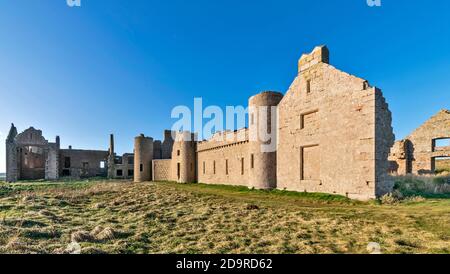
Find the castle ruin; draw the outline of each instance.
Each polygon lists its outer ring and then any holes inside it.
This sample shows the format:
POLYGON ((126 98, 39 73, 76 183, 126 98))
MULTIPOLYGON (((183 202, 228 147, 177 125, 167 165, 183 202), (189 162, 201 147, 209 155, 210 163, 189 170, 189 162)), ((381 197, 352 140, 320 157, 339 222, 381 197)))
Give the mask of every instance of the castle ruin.
MULTIPOLYGON (((60 136, 55 137, 55 142, 50 142, 43 137, 42 131, 31 127, 19 134, 16 127, 12 123, 6 142, 6 182, 14 182, 22 180, 47 180, 70 179, 79 179, 97 177, 102 177, 112 179, 133 179, 135 167, 134 162, 136 156, 132 153, 126 153, 121 156, 117 155, 114 150, 114 135, 110 136, 109 150, 85 150, 73 149, 71 145, 66 149, 60 148, 60 136)), ((170 136, 170 131, 166 131, 164 143, 156 140, 152 146, 152 159, 161 159, 171 154, 171 149, 173 145, 173 141, 170 136)))
POLYGON ((71 147, 67 149, 61 149, 59 136, 56 137, 55 142, 50 142, 43 137, 42 131, 31 127, 19 134, 16 128, 12 123, 6 142, 6 163, 7 167, 6 182, 14 182, 20 180, 56 180, 63 177, 80 178, 84 178, 100 176, 106 176, 107 172, 106 166, 108 155, 108 151, 91 150, 76 150, 71 147))
POLYGON ((351 198, 365 200, 378 197, 392 190, 392 184, 387 176, 389 167, 388 156, 394 141, 391 113, 380 90, 370 86, 366 80, 348 74, 329 65, 329 52, 326 46, 316 47, 312 53, 303 55, 299 62, 298 74, 285 96, 278 92, 264 92, 249 98, 249 128, 233 131, 218 132, 208 141, 198 141, 192 132, 174 132, 175 139, 171 159, 157 160, 151 157, 151 140, 143 136, 137 137, 135 141, 135 168, 140 167, 143 174, 135 173, 135 182, 152 181, 196 182, 211 184, 240 185, 258 189, 276 189, 307 192, 319 192, 344 195, 351 198), (261 126, 270 130, 274 125, 278 138, 267 142, 276 142, 276 151, 262 152, 261 147, 265 143, 249 138, 259 131, 261 126), (260 113, 251 111, 260 107, 268 107, 269 111, 266 117, 259 117, 260 113), (271 119, 270 107, 276 107, 275 120, 271 119), (268 122, 262 126, 260 121, 268 122))
POLYGON ((39 130, 29 128, 19 135, 13 124, 6 141, 7 153, 7 181, 44 179, 55 180, 64 177, 80 178, 98 176, 125 179, 133 178, 134 182, 159 181, 171 181, 183 183, 193 182, 242 186, 258 189, 275 189, 304 192, 317 192, 344 195, 352 199, 366 200, 379 197, 391 191, 393 186, 389 173, 403 174, 410 173, 434 173, 437 158, 450 156, 450 144, 440 145, 440 140, 448 140, 450 133, 450 111, 443 110, 405 139, 394 143, 391 112, 380 89, 372 86, 365 80, 341 71, 329 64, 329 51, 324 45, 299 58, 298 73, 285 95, 275 91, 266 91, 249 98, 249 127, 233 131, 216 132, 209 140, 197 140, 196 133, 165 131, 163 143, 141 134, 134 139, 134 152, 118 156, 114 153, 114 136, 110 136, 109 151, 61 149, 59 137, 52 143, 48 142, 39 130), (253 139, 261 130, 276 131, 271 140, 253 139), (266 151, 261 148, 268 145, 275 146, 274 150, 266 151), (264 114, 256 110, 263 107, 269 110, 264 114))

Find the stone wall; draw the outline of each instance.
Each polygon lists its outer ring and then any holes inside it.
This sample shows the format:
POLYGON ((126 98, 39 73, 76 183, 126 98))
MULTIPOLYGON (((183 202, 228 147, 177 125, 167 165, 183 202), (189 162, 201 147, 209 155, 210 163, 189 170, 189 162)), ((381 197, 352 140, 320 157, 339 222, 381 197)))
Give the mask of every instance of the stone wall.
POLYGON ((16 127, 12 124, 7 138, 6 141, 6 181, 9 182, 14 182, 18 180, 18 165, 17 156, 18 152, 17 150, 17 146, 15 142, 15 137, 18 135, 16 127))
POLYGON ((184 183, 189 183, 197 181, 197 155, 196 151, 197 147, 197 139, 196 135, 189 132, 181 132, 176 134, 175 141, 173 145, 171 167, 171 173, 170 177, 172 181, 184 183))
POLYGON ((403 140, 397 141, 395 145, 391 148, 391 153, 389 158, 391 162, 391 172, 396 174, 403 175, 408 173, 419 174, 434 174, 435 170, 435 159, 442 157, 450 157, 450 145, 442 147, 437 147, 436 142, 440 139, 450 138, 450 110, 442 110, 436 114, 403 140))
POLYGON ((164 133, 164 140, 161 147, 161 159, 171 159, 172 157, 172 151, 174 143, 174 139, 173 136, 175 136, 175 133, 169 130, 165 130, 164 133))
POLYGON ((60 151, 60 147, 59 140, 58 142, 53 144, 49 144, 48 153, 46 161, 45 170, 45 179, 48 180, 55 180, 59 179, 59 175, 60 151))
POLYGON ((450 157, 450 147, 448 147, 439 151, 435 148, 434 143, 436 139, 445 138, 450 138, 450 110, 442 110, 425 123, 405 139, 410 141, 412 145, 411 149, 413 157, 412 162, 412 172, 416 174, 425 174, 434 173, 434 159, 437 157, 450 157))
POLYGON ((197 166, 198 182, 208 184, 215 184, 234 185, 249 186, 249 175, 251 162, 249 150, 249 136, 247 128, 239 131, 233 132, 218 133, 208 141, 200 142, 197 146, 197 153, 198 161, 197 166))
POLYGON ((58 179, 59 143, 59 137, 56 137, 56 143, 49 143, 43 136, 41 130, 38 130, 31 127, 19 134, 17 134, 17 130, 14 125, 12 125, 6 142, 7 166, 7 182, 13 182, 19 180, 27 180, 54 179, 58 179))
POLYGON ((107 177, 107 168, 100 168, 102 162, 107 163, 109 152, 107 151, 86 150, 64 149, 60 149, 60 163, 59 165, 61 177, 68 177, 76 179, 80 178, 99 177, 107 177), (67 164, 70 162, 70 165, 67 164))
POLYGON ((160 182, 169 181, 173 181, 174 179, 175 178, 171 178, 171 159, 161 159, 159 160, 153 160, 153 176, 152 181, 160 182))
POLYGON ((395 137, 393 133, 392 122, 392 114, 387 103, 380 90, 376 89, 375 92, 375 143, 375 191, 376 196, 380 197, 392 191, 394 183, 389 174, 390 165, 388 160, 390 152, 390 149, 393 145, 395 141, 395 137))
POLYGON ((395 142, 391 149, 390 154, 388 159, 390 164, 389 171, 391 174, 395 174, 404 175, 412 172, 411 165, 411 160, 410 156, 408 152, 408 142, 410 141, 405 140, 401 140, 395 142))
POLYGON ((134 177, 134 154, 128 153, 126 153, 119 157, 115 157, 115 161, 113 165, 113 170, 114 172, 110 178, 117 179, 133 179, 134 177))
POLYGON ((54 143, 50 142, 43 137, 42 131, 31 127, 17 135, 16 126, 12 125, 6 141, 7 165, 7 182, 14 182, 20 180, 57 180, 62 177, 77 179, 82 178, 97 177, 122 178, 131 178, 128 173, 128 170, 133 171, 133 165, 128 163, 128 158, 134 159, 132 154, 126 154, 122 157, 116 157, 114 153, 114 138, 112 134, 110 137, 110 146, 109 151, 93 150, 73 150, 70 145, 68 149, 60 150, 60 139, 57 135, 54 143), (126 163, 116 165, 114 160, 117 158, 123 159, 126 163), (115 168, 123 169, 123 176, 117 176, 115 168))
POLYGON ((385 183, 380 181, 387 165, 383 161, 385 153, 391 147, 392 131, 390 124, 390 114, 380 91, 369 86, 366 80, 348 74, 338 70, 326 63, 328 59, 328 50, 323 47, 317 47, 310 56, 302 56, 303 60, 308 60, 306 65, 301 59, 299 66, 299 74, 294 81, 279 106, 279 123, 277 161, 277 188, 298 191, 332 193, 346 195, 352 198, 365 199, 376 198, 376 185, 385 183), (387 138, 387 140, 376 140, 379 138, 387 138), (376 113, 381 110, 378 119, 376 113), (387 131, 381 134, 380 130, 387 131), (376 149, 380 150, 378 155, 376 149))

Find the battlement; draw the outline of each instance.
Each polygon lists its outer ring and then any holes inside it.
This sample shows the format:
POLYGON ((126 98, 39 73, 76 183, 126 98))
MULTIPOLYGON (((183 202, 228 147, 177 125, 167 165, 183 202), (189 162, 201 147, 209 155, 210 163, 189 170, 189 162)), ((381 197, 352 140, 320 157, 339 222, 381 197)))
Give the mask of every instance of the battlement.
POLYGON ((249 140, 249 131, 247 128, 243 128, 243 129, 232 131, 216 132, 209 140, 200 142, 197 145, 197 151, 200 152, 224 147, 248 142, 249 140))
POLYGON ((329 51, 327 47, 325 46, 317 46, 319 47, 315 47, 313 51, 309 54, 303 54, 300 59, 299 61, 298 72, 300 73, 319 63, 324 63, 329 64, 329 51))

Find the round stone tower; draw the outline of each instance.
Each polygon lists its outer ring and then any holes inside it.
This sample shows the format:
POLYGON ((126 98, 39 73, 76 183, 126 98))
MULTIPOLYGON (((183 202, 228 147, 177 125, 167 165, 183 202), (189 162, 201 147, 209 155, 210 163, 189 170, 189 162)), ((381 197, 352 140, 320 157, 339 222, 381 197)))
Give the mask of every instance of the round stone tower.
POLYGON ((277 157, 276 153, 277 145, 277 110, 276 108, 283 97, 282 93, 276 92, 266 91, 249 98, 249 146, 250 158, 249 187, 253 187, 259 189, 271 189, 276 188, 277 184, 276 169, 276 161, 277 157))
POLYGON ((141 135, 135 138, 134 151, 134 182, 141 182, 150 181, 152 177, 152 171, 151 166, 152 168, 153 152, 153 139, 149 137, 145 137, 142 133, 141 135))
POLYGON ((196 135, 189 132, 177 132, 172 152, 172 165, 171 170, 172 174, 171 176, 173 180, 182 183, 191 183, 197 181, 196 170, 196 135))

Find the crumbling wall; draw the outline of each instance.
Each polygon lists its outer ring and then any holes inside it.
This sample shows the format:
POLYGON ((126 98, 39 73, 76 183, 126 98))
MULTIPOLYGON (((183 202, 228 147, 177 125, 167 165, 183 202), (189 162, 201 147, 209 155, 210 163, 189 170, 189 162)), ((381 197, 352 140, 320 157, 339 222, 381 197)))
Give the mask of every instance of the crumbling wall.
POLYGON ((162 142, 158 140, 157 140, 153 142, 153 159, 162 159, 162 142))
POLYGON ((164 133, 164 140, 161 146, 161 159, 171 159, 172 157, 172 153, 174 142, 174 137, 176 133, 173 132, 169 130, 165 130, 164 133))
POLYGON ((18 150, 17 146, 15 142, 15 138, 17 135, 17 128, 12 124, 7 138, 6 141, 6 181, 9 182, 14 182, 18 180, 19 176, 19 172, 17 154, 18 156, 18 150))
POLYGON ((107 168, 101 168, 101 162, 107 163, 109 151, 85 150, 65 149, 61 149, 59 159, 60 157, 60 171, 61 177, 72 178, 76 179, 80 178, 97 177, 107 177, 107 168), (66 165, 66 158, 70 159, 70 165, 66 165))
POLYGON ((389 158, 390 150, 395 141, 395 137, 393 133, 392 122, 392 114, 387 103, 380 90, 376 89, 375 92, 375 127, 375 184, 376 197, 380 197, 392 191, 394 183, 389 174, 390 164, 388 158, 389 158))
POLYGON ((55 180, 59 179, 59 159, 60 155, 59 151, 60 149, 59 144, 58 142, 53 144, 49 144, 49 145, 47 153, 47 157, 45 167, 45 179, 48 180, 55 180))
POLYGON ((31 127, 19 134, 18 134, 13 124, 7 141, 7 177, 8 181, 27 180, 50 179, 57 178, 58 171, 57 166, 58 156, 57 156, 59 147, 58 138, 56 143, 50 143, 42 136, 42 131, 31 127), (46 175, 51 175, 50 177, 46 175))
MULTIPOLYGON (((113 165, 113 171, 114 171, 111 175, 113 176, 109 178, 116 179, 133 179, 134 177, 134 154, 126 153, 119 157, 115 157, 116 159, 120 159, 119 163, 118 164, 115 160, 113 165)), ((108 167, 111 166, 108 163, 108 167)))
POLYGON ((436 140, 450 138, 450 110, 442 110, 435 115, 423 124, 410 135, 403 140, 398 141, 392 148, 390 156, 391 166, 391 172, 396 174, 403 175, 409 173, 421 175, 422 174, 434 174, 435 170, 435 160, 440 157, 450 157, 450 146, 444 147, 436 147, 436 140))
POLYGON ((389 160, 389 173, 395 175, 403 175, 408 174, 412 172, 411 160, 413 156, 410 154, 412 146, 410 140, 400 140, 395 142, 390 151, 389 160))

